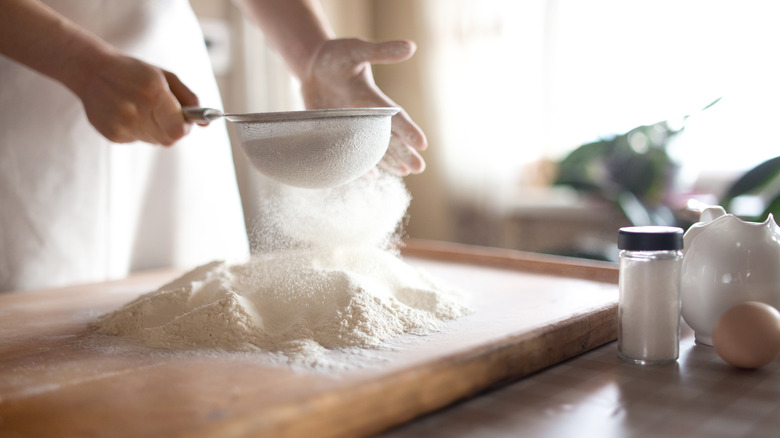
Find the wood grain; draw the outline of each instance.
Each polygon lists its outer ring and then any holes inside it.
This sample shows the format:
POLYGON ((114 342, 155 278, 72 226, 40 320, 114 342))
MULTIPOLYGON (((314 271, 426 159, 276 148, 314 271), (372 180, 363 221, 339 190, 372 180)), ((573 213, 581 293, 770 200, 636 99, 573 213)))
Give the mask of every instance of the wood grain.
POLYGON ((180 272, 166 271, 134 275, 126 280, 51 290, 0 294, 0 436, 246 436, 299 437, 360 436, 375 433, 508 381, 530 374, 616 338, 616 292, 611 267, 502 251, 412 241, 403 254, 409 263, 462 288, 471 295, 475 314, 449 324, 444 332, 436 333, 396 351, 382 352, 384 360, 369 367, 338 374, 305 373, 267 364, 256 355, 167 353, 139 347, 132 349, 122 348, 122 338, 95 344, 89 325, 95 318, 175 277, 180 272))

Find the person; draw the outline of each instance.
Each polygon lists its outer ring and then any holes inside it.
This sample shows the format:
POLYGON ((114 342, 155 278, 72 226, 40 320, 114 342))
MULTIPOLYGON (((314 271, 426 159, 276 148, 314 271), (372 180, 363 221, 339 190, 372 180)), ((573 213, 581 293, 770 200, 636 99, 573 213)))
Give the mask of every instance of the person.
MULTIPOLYGON (((0 223, 0 291, 44 288, 123 277, 133 270, 170 266, 186 267, 216 259, 236 259, 248 255, 247 237, 225 125, 216 123, 194 129, 182 118, 182 106, 221 106, 221 102, 197 20, 187 0, 162 0, 149 2, 64 0, 5 0, 0 11, 0 223)), ((409 41, 370 42, 356 39, 336 39, 315 0, 235 0, 259 26, 299 80, 306 108, 398 106, 375 85, 370 64, 399 62, 411 57, 416 47, 409 41)), ((403 110, 392 121, 393 141, 380 167, 400 175, 422 172, 425 164, 418 152, 426 147, 425 135, 403 110)))

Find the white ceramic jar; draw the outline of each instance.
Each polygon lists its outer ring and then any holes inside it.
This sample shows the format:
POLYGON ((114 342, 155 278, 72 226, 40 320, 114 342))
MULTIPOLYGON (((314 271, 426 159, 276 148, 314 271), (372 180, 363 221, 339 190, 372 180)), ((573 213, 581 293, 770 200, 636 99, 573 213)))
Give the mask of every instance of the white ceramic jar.
POLYGON ((747 222, 725 212, 722 207, 710 207, 702 213, 700 222, 693 225, 685 234, 681 289, 683 319, 695 332, 696 342, 712 346, 712 329, 721 314, 736 304, 748 301, 760 301, 780 309, 780 231, 771 214, 763 223, 747 222))

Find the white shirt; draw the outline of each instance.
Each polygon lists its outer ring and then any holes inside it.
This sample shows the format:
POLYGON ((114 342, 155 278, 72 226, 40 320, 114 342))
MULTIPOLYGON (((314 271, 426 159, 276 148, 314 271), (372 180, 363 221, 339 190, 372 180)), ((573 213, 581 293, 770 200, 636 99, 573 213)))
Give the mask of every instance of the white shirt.
MULTIPOLYGON (((104 138, 89 124, 80 101, 62 85, 0 55, 0 291, 50 287, 124 277, 132 270, 170 266, 189 267, 216 259, 238 259, 248 256, 247 238, 227 133, 223 123, 212 123, 208 128, 194 127, 190 134, 170 149, 141 143, 113 144, 104 138)), ((50 6, 128 54, 173 72, 197 95, 204 106, 222 106, 198 23, 186 0, 129 1, 125 0, 48 0, 50 6)))

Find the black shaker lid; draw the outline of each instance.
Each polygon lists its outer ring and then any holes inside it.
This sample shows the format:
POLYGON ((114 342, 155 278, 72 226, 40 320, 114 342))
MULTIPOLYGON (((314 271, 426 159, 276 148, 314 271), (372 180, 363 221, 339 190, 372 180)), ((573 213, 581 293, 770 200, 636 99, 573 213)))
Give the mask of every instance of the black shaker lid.
POLYGON ((653 251, 676 250, 683 249, 683 238, 684 232, 682 228, 665 226, 640 226, 636 227, 624 227, 619 229, 618 244, 618 248, 622 250, 637 251, 653 251))

